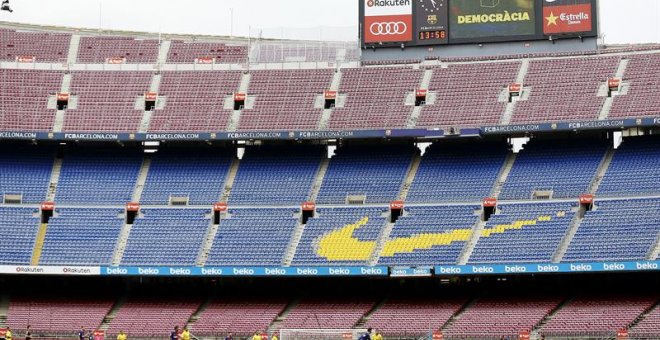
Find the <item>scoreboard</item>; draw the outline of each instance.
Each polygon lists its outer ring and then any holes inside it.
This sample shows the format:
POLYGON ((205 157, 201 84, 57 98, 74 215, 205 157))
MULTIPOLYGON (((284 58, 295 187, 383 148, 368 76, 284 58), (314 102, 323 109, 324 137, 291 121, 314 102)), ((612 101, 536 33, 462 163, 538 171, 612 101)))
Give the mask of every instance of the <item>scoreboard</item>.
POLYGON ((536 40, 569 36, 597 37, 597 0, 359 0, 360 26, 360 35, 363 46, 415 46, 509 41, 536 40))

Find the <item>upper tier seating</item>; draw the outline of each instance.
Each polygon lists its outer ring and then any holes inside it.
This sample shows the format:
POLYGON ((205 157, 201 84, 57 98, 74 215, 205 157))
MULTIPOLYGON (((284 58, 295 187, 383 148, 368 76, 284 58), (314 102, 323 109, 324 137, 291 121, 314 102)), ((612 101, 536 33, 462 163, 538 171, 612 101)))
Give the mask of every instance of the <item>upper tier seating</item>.
POLYGON ((620 96, 615 96, 608 118, 634 117, 659 116, 660 98, 658 90, 660 84, 658 77, 658 70, 660 70, 660 54, 640 54, 627 56, 630 60, 624 74, 622 81, 628 84, 628 90, 626 95, 620 96))
POLYGON ((421 82, 423 71, 399 67, 390 67, 386 68, 370 68, 344 69, 339 90, 339 95, 346 95, 346 102, 344 108, 334 108, 329 123, 329 129, 351 129, 390 128, 405 127, 408 118, 412 112, 413 106, 405 106, 406 96, 419 88, 421 82))
POLYGON ((601 182, 597 192, 597 196, 617 197, 651 195, 656 195, 660 190, 660 183, 656 180, 660 174, 660 138, 656 136, 643 136, 645 137, 626 138, 616 151, 608 168, 601 182))
POLYGON ((497 206, 497 213, 491 216, 484 229, 469 259, 469 263, 501 263, 524 262, 550 262, 569 226, 574 214, 571 210, 575 204, 569 203, 538 203, 534 204, 501 204, 497 206))
POLYGON ((224 108, 225 99, 238 91, 241 76, 241 72, 231 71, 208 71, 204 72, 183 71, 179 72, 162 72, 159 96, 166 98, 164 109, 156 109, 153 113, 149 129, 152 132, 174 132, 179 131, 202 132, 212 132, 226 130, 232 110, 224 108))
POLYGON ((552 198, 577 198, 582 194, 587 193, 592 180, 598 169, 599 165, 605 154, 607 143, 590 139, 556 140, 534 139, 527 143, 517 157, 500 195, 499 199, 530 199, 535 191, 552 191, 552 198))
POLYGON ((80 43, 78 53, 78 63, 105 63, 108 58, 116 58, 121 57, 125 58, 125 63, 155 63, 158 57, 159 45, 159 41, 154 39, 136 39, 129 37, 112 37, 108 36, 104 37, 98 37, 84 36, 80 38, 80 43))
POLYGON ((406 200, 408 202, 422 203, 431 202, 457 202, 480 201, 490 195, 499 173, 503 166, 507 151, 507 146, 502 143, 485 142, 481 143, 469 142, 471 143, 439 143, 433 144, 428 148, 422 158, 406 200))
POLYGON ((102 209, 58 208, 55 216, 50 218, 43 246, 39 264, 44 265, 111 265, 112 256, 118 240, 121 228, 125 221, 123 209, 102 209))
POLYGON ((528 100, 518 102, 511 120, 511 124, 522 123, 557 121, 596 120, 605 98, 597 96, 599 86, 604 83, 615 74, 620 58, 616 56, 607 56, 603 57, 591 57, 531 60, 529 70, 524 81, 524 87, 530 91, 528 100))
POLYGON ((16 61, 17 57, 26 56, 31 56, 35 57, 35 62, 43 62, 66 63, 71 35, 69 34, 42 32, 32 32, 18 31, 0 28, 0 60, 16 61))
POLYGON ((48 147, 38 146, 25 146, 18 144, 7 143, 0 151, 0 204, 4 195, 18 194, 22 195, 22 203, 42 203, 46 198, 50 180, 54 157, 54 150, 48 147))
POLYGON ((287 130, 291 129, 304 130, 316 130, 320 120, 322 108, 314 108, 315 100, 330 88, 333 73, 333 69, 321 69, 317 70, 282 70, 252 71, 248 95, 256 97, 253 109, 244 109, 241 114, 239 126, 239 131, 254 130, 260 131, 269 130, 287 130))
POLYGON ((412 160, 413 153, 419 151, 410 146, 386 145, 360 146, 350 146, 338 147, 331 159, 316 202, 326 204, 345 204, 348 195, 366 195, 366 203, 387 203, 396 199, 412 160))
POLYGON ((4 245, 12 245, 0 247, 0 264, 16 264, 25 265, 30 264, 33 248, 39 225, 38 209, 30 208, 2 207, 0 210, 0 239, 4 245))
POLYGON ((592 261, 609 261, 644 260, 650 252, 656 241, 660 236, 660 202, 656 199, 634 199, 636 200, 612 201, 596 201, 597 209, 587 212, 568 248, 563 260, 567 262, 592 261))
POLYGON ((510 84, 515 82, 519 67, 521 62, 507 62, 502 63, 460 64, 451 65, 447 68, 434 68, 432 77, 428 90, 437 94, 434 105, 424 106, 418 121, 416 125, 420 127, 477 127, 485 125, 498 125, 507 103, 498 101, 500 95, 510 84))
POLYGON ((471 229, 478 222, 478 217, 475 212, 480 211, 480 207, 476 205, 471 206, 417 207, 405 208, 406 213, 397 220, 381 252, 379 263, 390 265, 418 265, 451 264, 457 263, 460 254, 472 233, 471 229))
POLYGON ((58 72, 48 71, 26 70, 0 69, 0 83, 2 87, 0 94, 0 130, 13 131, 51 131, 55 118, 56 109, 47 109, 49 96, 54 95, 61 90, 62 74, 58 72))
POLYGON ((210 209, 173 209, 162 208, 158 209, 141 209, 141 216, 136 219, 128 239, 121 263, 123 265, 181 265, 190 266, 195 265, 205 235, 211 222, 207 214, 210 214, 210 209))
POLYGON ((117 204, 123 205, 131 201, 132 193, 136 183, 142 160, 140 150, 106 147, 95 147, 72 148, 67 151, 62 164, 61 172, 55 195, 55 201, 61 203, 91 205, 96 204, 106 205, 117 204))
POLYGON ((222 219, 214 240, 206 265, 270 265, 277 266, 281 265, 298 220, 294 215, 299 210, 290 208, 284 209, 253 208, 249 209, 229 209, 230 218, 222 219))
POLYGON ((137 132, 144 112, 144 105, 135 107, 138 98, 148 92, 152 76, 151 72, 137 71, 73 71, 71 82, 71 94, 77 97, 77 107, 73 109, 67 109, 65 114, 63 130, 69 132, 137 132))
POLYGON ((160 149, 154 156, 151 162, 140 202, 146 204, 168 204, 171 196, 182 197, 188 197, 188 205, 209 205, 219 201, 224 188, 224 183, 234 155, 232 155, 233 149, 205 148, 201 147, 193 148, 165 148, 160 149))
POLYGON ((248 51, 247 46, 235 45, 228 45, 221 43, 193 42, 187 42, 179 40, 173 40, 171 44, 167 61, 169 63, 194 63, 195 59, 209 57, 215 58, 215 63, 243 63, 247 61, 247 57, 248 51))
POLYGON ((266 147, 247 147, 237 173, 229 200, 230 203, 235 205, 266 204, 284 205, 289 204, 298 205, 307 200, 324 151, 320 146, 298 146, 292 145, 286 148, 266 147))

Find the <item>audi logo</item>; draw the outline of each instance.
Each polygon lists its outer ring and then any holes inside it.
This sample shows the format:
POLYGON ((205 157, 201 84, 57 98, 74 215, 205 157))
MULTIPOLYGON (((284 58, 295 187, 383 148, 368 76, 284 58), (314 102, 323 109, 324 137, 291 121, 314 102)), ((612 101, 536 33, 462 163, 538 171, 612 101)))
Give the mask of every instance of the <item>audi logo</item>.
POLYGON ((371 24, 370 29, 370 33, 375 36, 382 35, 391 35, 402 34, 407 31, 407 24, 401 21, 397 22, 375 22, 371 24))

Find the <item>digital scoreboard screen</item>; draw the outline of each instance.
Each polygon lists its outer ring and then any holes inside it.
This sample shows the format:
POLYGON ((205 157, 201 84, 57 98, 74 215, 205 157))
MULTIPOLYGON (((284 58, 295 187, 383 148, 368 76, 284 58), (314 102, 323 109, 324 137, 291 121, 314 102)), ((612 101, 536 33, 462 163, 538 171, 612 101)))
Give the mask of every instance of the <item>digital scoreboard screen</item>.
POLYGON ((360 36, 365 47, 374 46, 382 47, 406 45, 414 46, 511 41, 545 40, 550 36, 558 37, 567 36, 597 37, 597 0, 359 0, 360 8, 360 36))
POLYGON ((451 0, 450 13, 450 22, 451 28, 450 39, 478 39, 498 37, 523 36, 532 36, 536 34, 535 0, 451 0))

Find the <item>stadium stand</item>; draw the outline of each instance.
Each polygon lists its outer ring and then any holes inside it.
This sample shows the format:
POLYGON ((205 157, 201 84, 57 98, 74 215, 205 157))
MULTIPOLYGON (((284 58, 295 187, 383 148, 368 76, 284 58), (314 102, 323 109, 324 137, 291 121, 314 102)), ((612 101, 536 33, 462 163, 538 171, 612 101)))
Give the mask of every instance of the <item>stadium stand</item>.
POLYGON ((528 199, 535 198, 535 191, 551 192, 551 198, 575 198, 587 192, 607 148, 607 142, 589 139, 569 139, 565 140, 545 139, 534 139, 527 143, 517 157, 500 195, 499 199, 528 199))
POLYGON ((320 146, 290 145, 287 149, 282 148, 263 146, 247 147, 234 182, 229 202, 235 205, 265 204, 280 205, 292 204, 299 205, 307 199, 311 191, 313 182, 321 160, 324 155, 320 146))
POLYGON ((288 245, 293 235, 298 219, 295 215, 299 209, 287 209, 252 208, 248 209, 229 209, 230 218, 220 220, 220 225, 212 246, 206 265, 272 265, 277 266, 281 265, 288 245))
POLYGON ((106 299, 99 299, 95 300, 79 298, 51 298, 30 296, 32 297, 15 297, 10 300, 8 314, 7 323, 16 333, 25 331, 27 325, 31 326, 33 334, 69 335, 75 330, 71 327, 83 327, 88 330, 98 329, 106 315, 113 305, 113 301, 106 299))
POLYGON ((556 121, 593 120, 597 118, 604 101, 604 97, 598 97, 597 93, 600 85, 605 82, 615 74, 620 58, 616 56, 607 56, 603 57, 586 57, 532 60, 524 82, 524 87, 530 91, 528 100, 518 102, 510 123, 524 123, 556 121))
POLYGON ((200 315, 198 319, 191 327, 194 334, 207 335, 226 336, 229 332, 233 332, 237 336, 248 336, 253 334, 255 330, 266 330, 269 326, 283 310, 286 305, 283 301, 265 301, 250 299, 247 302, 243 299, 238 299, 224 300, 213 300, 200 315))
POLYGON ((519 204, 502 204, 497 207, 498 212, 489 219, 469 259, 470 263, 550 262, 569 226, 574 215, 572 211, 575 204, 569 203, 556 203, 519 204), (506 247, 502 247, 505 243, 506 247))
POLYGON ((86 36, 82 36, 80 42, 77 61, 81 63, 104 63, 110 58, 124 58, 126 63, 154 63, 157 61, 160 41, 152 39, 137 39, 130 37, 120 37, 100 36, 96 37, 86 36))
POLYGON ((125 221, 123 209, 100 209, 58 208, 56 214, 50 218, 39 263, 43 265, 109 265, 118 239, 121 228, 125 221))
POLYGON ((346 95, 346 102, 343 108, 338 107, 333 110, 329 123, 329 129, 391 128, 406 127, 406 122, 414 107, 405 105, 406 96, 419 88, 422 79, 423 71, 404 67, 395 67, 375 68, 344 69, 338 94, 346 95))
POLYGON ((520 331, 530 331, 537 325, 562 301, 556 298, 533 298, 513 297, 503 298, 487 297, 478 300, 467 307, 460 316, 449 327, 444 330, 444 334, 450 338, 468 339, 479 338, 507 337, 511 338, 517 337, 520 331))
POLYGON ((0 207, 0 238, 3 244, 12 246, 6 246, 0 247, 0 264, 16 264, 23 265, 30 264, 31 257, 35 240, 37 233, 40 220, 38 216, 38 210, 34 208, 0 207))
POLYGON ((348 300, 339 298, 331 301, 326 300, 306 299, 299 302, 290 312, 282 324, 282 328, 299 329, 345 329, 352 328, 367 311, 372 308, 375 302, 366 299, 348 300))
POLYGON ((144 104, 140 109, 138 98, 148 92, 152 76, 152 72, 136 71, 73 71, 71 82, 71 93, 78 98, 76 109, 66 109, 63 130, 69 132, 136 132, 138 128, 144 112, 144 104))
POLYGON ((596 210, 587 212, 568 248, 563 261, 610 261, 643 260, 649 255, 653 246, 660 235, 660 218, 658 214, 660 203, 657 199, 629 199, 631 200, 598 201, 596 210))
POLYGON ((208 148, 200 147, 163 147, 155 154, 151 162, 140 202, 144 204, 170 204, 170 197, 188 197, 188 205, 209 205, 218 201, 223 191, 223 185, 233 158, 236 154, 232 154, 233 149, 208 148))
POLYGON ((441 329, 449 320, 461 307, 465 302, 464 300, 424 299, 402 299, 391 299, 382 304, 369 318, 365 326, 371 327, 388 336, 418 336, 427 335, 430 330, 434 330, 441 329))
POLYGON ((506 101, 502 102, 498 101, 501 92, 507 88, 509 84, 514 83, 520 66, 520 62, 503 62, 497 63, 459 64, 452 65, 447 68, 433 68, 433 76, 429 85, 429 91, 436 93, 435 104, 423 106, 417 126, 422 127, 449 127, 453 126, 470 127, 498 124, 506 106, 506 101))
POLYGON ((315 100, 330 88, 333 73, 333 69, 319 69, 317 70, 280 70, 252 71, 248 94, 255 97, 254 108, 242 110, 240 119, 239 130, 256 130, 260 131, 271 130, 288 130, 292 129, 307 130, 314 130, 318 127, 322 109, 314 107, 315 100))
POLYGON ((352 208, 348 207, 340 207, 336 208, 317 208, 317 216, 308 220, 295 253, 292 264, 297 265, 340 265, 364 264, 371 258, 376 245, 376 241, 386 221, 385 214, 387 209, 374 207, 367 208, 363 207, 352 208))
POLYGON ((598 197, 622 197, 633 196, 656 195, 660 190, 660 184, 658 184, 656 179, 660 173, 660 139, 656 136, 643 136, 645 137, 626 138, 616 151, 610 164, 603 178, 597 191, 598 197))
POLYGON ((208 71, 204 72, 183 71, 179 72, 162 72, 159 96, 166 99, 164 108, 154 110, 149 130, 153 132, 166 132, 185 131, 194 132, 227 130, 231 109, 224 109, 224 103, 226 98, 238 90, 241 76, 241 72, 227 71, 208 71))
POLYGON ((96 204, 103 205, 118 204, 122 205, 131 201, 131 197, 138 175, 142 159, 140 150, 95 146, 73 147, 67 150, 62 165, 61 172, 54 199, 59 203, 91 205, 96 204))
POLYGON ((8 131, 51 131, 55 118, 55 109, 47 109, 49 96, 59 92, 62 80, 62 73, 51 71, 23 70, 0 69, 0 82, 2 86, 0 93, 0 129, 8 131))
POLYGON ((613 119, 627 117, 638 117, 657 116, 659 112, 657 108, 660 106, 660 101, 657 94, 658 83, 656 71, 660 65, 660 54, 639 54, 627 56, 629 62, 622 80, 628 87, 625 95, 615 96, 610 112, 608 117, 613 119))
POLYGON ((16 61, 18 57, 27 56, 35 57, 35 62, 47 62, 62 63, 66 62, 71 35, 69 34, 45 32, 29 32, 0 28, 0 60, 16 61))
POLYGON ((141 216, 134 221, 121 262, 124 265, 194 265, 205 235, 211 222, 207 214, 210 214, 210 209, 196 209, 155 208, 151 209, 141 209, 141 216))
POLYGON ((503 143, 485 142, 471 142, 469 143, 435 143, 428 147, 422 159, 407 197, 405 201, 418 203, 443 202, 471 202, 478 201, 489 196, 497 179, 498 174, 503 165, 508 146, 503 143))
POLYGON ((350 145, 337 148, 334 155, 331 159, 319 193, 317 202, 324 204, 345 204, 349 196, 355 195, 364 197, 366 203, 387 203, 396 199, 411 162, 413 153, 419 151, 412 146, 391 144, 392 145, 350 145))
POLYGON ((194 63, 196 58, 210 57, 214 58, 216 63, 241 63, 246 62, 248 53, 247 46, 237 45, 227 45, 223 43, 193 42, 188 42, 180 40, 173 40, 169 52, 167 63, 194 63))
POLYGON ((477 222, 478 218, 475 212, 480 211, 480 206, 473 205, 471 206, 432 206, 410 207, 405 209, 406 213, 397 220, 381 252, 379 263, 390 265, 418 265, 441 264, 453 264, 458 262, 459 255, 472 233, 472 228, 477 222))
POLYGON ((173 327, 172 325, 185 325, 191 316, 200 305, 200 301, 195 300, 173 299, 166 301, 154 298, 148 299, 130 299, 123 304, 112 321, 111 321, 107 330, 107 336, 116 337, 120 330, 134 337, 161 337, 170 333, 173 327))
POLYGON ((19 144, 15 144, 7 143, 0 151, 0 194, 4 198, 0 203, 5 203, 7 196, 14 195, 20 195, 21 199, 21 203, 38 203, 43 202, 46 198, 53 164, 54 152, 53 148, 42 146, 36 146, 30 147, 19 144))
POLYGON ((547 336, 573 336, 581 334, 593 336, 613 336, 619 330, 627 327, 641 314, 655 303, 655 299, 647 297, 629 297, 582 297, 569 301, 548 320, 546 324, 541 327, 540 333, 547 336))
POLYGON ((656 336, 660 327, 660 308, 656 303, 656 307, 643 317, 630 331, 631 337, 644 338, 650 338, 656 336))

